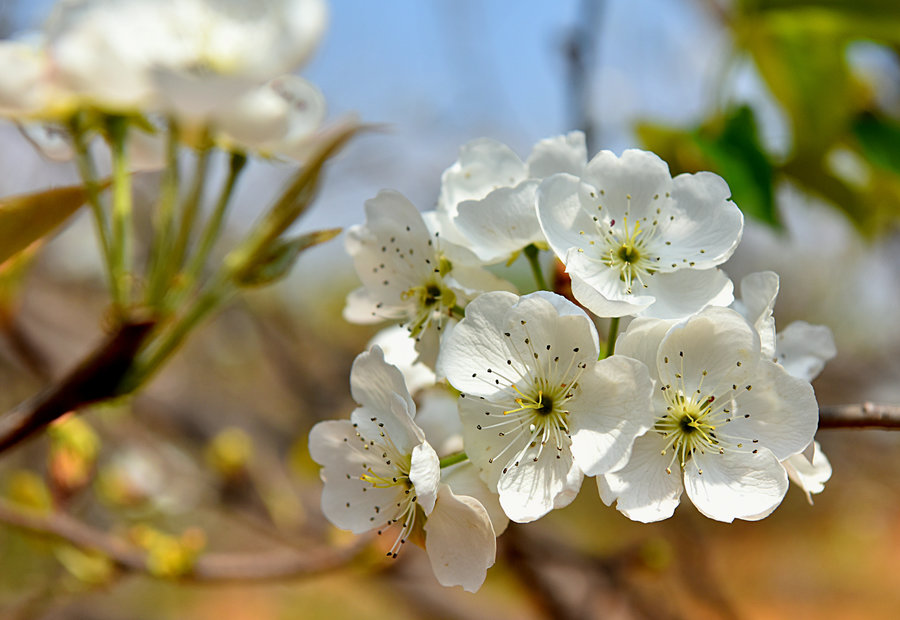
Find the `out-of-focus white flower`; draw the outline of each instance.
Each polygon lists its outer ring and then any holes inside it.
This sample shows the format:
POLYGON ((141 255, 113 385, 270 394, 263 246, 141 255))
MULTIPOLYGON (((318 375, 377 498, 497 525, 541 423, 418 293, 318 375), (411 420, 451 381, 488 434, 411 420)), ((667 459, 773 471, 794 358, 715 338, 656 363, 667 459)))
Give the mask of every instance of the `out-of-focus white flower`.
POLYGON ((394 191, 383 191, 365 203, 366 224, 348 229, 346 240, 347 251, 353 257, 355 269, 364 286, 350 294, 343 315, 349 321, 359 323, 375 323, 387 320, 399 321, 416 341, 419 360, 433 367, 437 357, 441 333, 454 323, 453 309, 466 303, 482 291, 511 288, 509 284, 484 270, 452 263, 445 257, 439 235, 430 233, 421 214, 405 197, 394 191))
POLYGON ((246 93, 233 104, 216 113, 213 119, 213 124, 220 134, 220 140, 226 148, 250 151, 266 156, 285 156, 300 160, 304 158, 310 138, 324 121, 326 110, 325 100, 319 89, 309 82, 295 75, 284 75, 246 93))
POLYGON ((580 176, 587 160, 584 133, 573 132, 538 142, 526 162, 522 162, 516 154, 504 144, 484 137, 460 147, 459 159, 443 173, 437 212, 442 234, 451 242, 471 250, 482 263, 488 264, 502 261, 531 244, 546 244, 535 211, 535 192, 543 177, 563 172, 580 176))
POLYGON ((597 478, 600 495, 607 505, 616 500, 618 510, 633 520, 649 522, 671 517, 684 489, 698 510, 712 519, 729 522, 735 519, 757 520, 767 516, 781 501, 788 487, 787 475, 780 462, 803 450, 812 440, 818 421, 818 408, 811 386, 761 355, 759 334, 737 312, 726 308, 708 308, 681 323, 650 319, 636 319, 617 343, 617 351, 646 362, 658 383, 653 404, 656 423, 648 433, 636 440, 630 461, 622 469, 597 478))
POLYGON ((438 581, 443 585, 460 585, 468 591, 476 591, 484 581, 487 568, 493 564, 495 555, 495 538, 489 515, 483 506, 473 497, 454 493, 450 486, 440 481, 441 472, 437 455, 413 420, 416 410, 398 369, 385 363, 380 348, 376 347, 358 356, 351 371, 351 393, 360 406, 353 412, 349 421, 319 422, 310 432, 309 445, 311 457, 323 467, 321 474, 325 485, 322 497, 322 509, 327 518, 338 527, 358 533, 398 526, 399 532, 389 554, 394 557, 424 516, 425 547, 438 581))
POLYGON ((635 360, 617 355, 598 362, 598 336, 591 320, 582 310, 561 296, 541 291, 520 298, 508 292, 492 292, 479 296, 467 307, 466 316, 449 335, 442 347, 439 369, 453 386, 465 393, 459 403, 467 455, 479 467, 488 488, 499 493, 501 506, 512 521, 530 522, 573 501, 585 476, 613 471, 627 461, 634 439, 654 424, 650 406, 652 386, 646 367, 635 360))
POLYGON ((627 149, 620 158, 608 151, 601 151, 588 163, 581 177, 562 173, 543 180, 537 195, 539 221, 548 242, 571 276, 573 296, 598 316, 613 317, 637 314, 659 318, 682 318, 708 305, 728 305, 732 300, 732 283, 717 267, 732 255, 742 236, 743 217, 736 205, 729 200, 730 191, 724 180, 712 173, 683 174, 671 179, 666 163, 652 153, 627 149))
POLYGON ((45 51, 37 44, 26 41, 5 40, 0 42, 0 66, 4 67, 0 75, 0 116, 23 121, 53 119, 67 112, 72 99, 53 78, 52 69, 45 51))
POLYGON ((243 93, 299 66, 311 53, 325 28, 326 10, 323 0, 268 0, 252 2, 229 0, 71 0, 61 3, 49 21, 47 31, 49 53, 63 84, 97 107, 112 111, 152 110, 173 113, 190 121, 199 121, 243 93))

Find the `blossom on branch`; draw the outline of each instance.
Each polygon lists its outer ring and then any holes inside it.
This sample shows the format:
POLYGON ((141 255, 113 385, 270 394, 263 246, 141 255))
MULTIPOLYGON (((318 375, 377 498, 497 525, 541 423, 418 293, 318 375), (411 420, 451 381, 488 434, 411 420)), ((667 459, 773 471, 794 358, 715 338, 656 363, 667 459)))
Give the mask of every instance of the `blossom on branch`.
POLYGON ((375 347, 358 356, 351 371, 351 393, 359 405, 348 420, 319 422, 308 436, 311 457, 323 467, 321 475, 325 484, 322 497, 322 511, 335 526, 360 534, 374 529, 381 533, 394 529, 397 533, 388 555, 396 557, 403 543, 424 533, 424 544, 437 579, 443 585, 460 585, 470 591, 478 590, 495 558, 495 537, 490 518, 485 508, 473 497, 455 493, 448 484, 442 482, 438 456, 414 421, 416 408, 398 369, 384 362, 382 351, 375 347))

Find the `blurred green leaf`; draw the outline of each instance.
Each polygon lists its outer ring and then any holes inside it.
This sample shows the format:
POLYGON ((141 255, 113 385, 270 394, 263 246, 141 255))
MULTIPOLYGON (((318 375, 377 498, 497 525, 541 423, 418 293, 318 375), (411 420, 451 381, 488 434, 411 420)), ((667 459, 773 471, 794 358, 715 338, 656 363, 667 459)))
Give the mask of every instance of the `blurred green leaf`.
POLYGON ((14 196, 0 199, 0 264, 51 232, 77 211, 87 198, 87 193, 82 186, 68 186, 35 193, 14 196))
POLYGON ((859 143, 863 154, 870 163, 900 175, 900 123, 868 113, 864 113, 858 116, 853 122, 852 129, 854 135, 859 143))
POLYGON ((305 250, 313 246, 327 241, 338 235, 342 229, 334 228, 308 233, 292 239, 276 241, 266 250, 258 254, 255 262, 246 266, 234 275, 236 285, 243 287, 256 287, 270 284, 287 276, 300 254, 305 250))
POLYGON ((710 164, 710 168, 725 179, 732 191, 732 198, 746 215, 775 227, 781 227, 774 199, 774 169, 759 140, 756 120, 752 110, 747 106, 741 106, 724 118, 724 126, 717 136, 701 130, 695 133, 694 139, 710 164))
POLYGON ((733 199, 746 215, 775 227, 780 226, 774 199, 774 167, 760 144, 755 116, 749 107, 742 106, 732 111, 723 119, 714 119, 704 126, 688 130, 675 129, 653 124, 642 124, 637 127, 637 133, 644 146, 655 152, 668 162, 673 175, 683 172, 714 171, 725 179, 731 189, 733 199))

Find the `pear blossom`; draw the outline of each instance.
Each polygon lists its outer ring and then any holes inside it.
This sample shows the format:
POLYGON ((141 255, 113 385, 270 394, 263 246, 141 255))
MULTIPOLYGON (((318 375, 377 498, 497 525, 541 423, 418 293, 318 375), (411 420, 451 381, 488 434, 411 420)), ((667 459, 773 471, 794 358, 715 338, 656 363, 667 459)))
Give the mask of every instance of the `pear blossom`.
POLYGON ((743 216, 735 204, 729 200, 730 191, 724 180, 712 173, 683 174, 672 178, 665 162, 652 153, 628 149, 619 157, 609 151, 601 151, 586 166, 582 175, 557 174, 543 180, 537 194, 537 212, 545 238, 572 278, 572 292, 576 299, 598 316, 611 317, 638 315, 660 318, 683 318, 708 305, 727 306, 733 299, 731 282, 717 267, 732 255, 742 236, 743 216))
POLYGON ((478 590, 495 558, 495 536, 488 513, 478 500, 470 496, 455 493, 448 484, 442 482, 438 456, 414 421, 416 407, 397 368, 386 363, 379 347, 358 356, 351 371, 351 393, 359 405, 348 420, 319 422, 310 432, 309 445, 311 457, 323 467, 321 476, 325 484, 322 496, 322 511, 335 526, 360 534, 374 529, 381 533, 393 528, 399 531, 388 555, 396 557, 402 545, 415 533, 424 532, 426 550, 436 577, 442 585, 460 585, 468 591, 478 590))
POLYGON ((653 426, 653 415, 650 409, 652 386, 646 367, 635 360, 618 355, 599 361, 598 337, 593 323, 581 309, 559 295, 541 291, 522 297, 499 291, 482 294, 467 306, 465 318, 451 331, 442 347, 439 369, 452 385, 463 392, 459 406, 468 458, 478 466, 489 489, 498 493, 503 510, 513 521, 530 522, 573 501, 585 475, 592 476, 614 470, 627 462, 634 438, 653 426))
POLYGON ((788 476, 780 462, 801 451, 811 442, 818 423, 818 408, 810 383, 790 375, 783 368, 761 355, 759 333, 739 314, 732 309, 711 307, 681 322, 641 318, 634 320, 617 344, 617 351, 645 362, 658 383, 652 404, 656 421, 651 430, 635 441, 630 460, 624 467, 596 479, 602 500, 610 506, 615 500, 618 510, 635 521, 650 522, 671 517, 684 491, 701 513, 713 519, 730 522, 736 518, 748 520, 762 519, 778 506, 787 490, 788 476))
POLYGON ((584 134, 578 131, 537 142, 525 163, 505 144, 486 138, 476 139, 460 148, 459 159, 443 173, 437 212, 442 232, 451 242, 470 249, 483 264, 504 261, 530 244, 546 245, 535 211, 535 193, 540 182, 545 176, 562 172, 580 175, 587 160, 584 134))
POLYGON ((323 31, 327 12, 323 0, 268 0, 264 2, 244 3, 221 0, 75 0, 59 4, 47 27, 47 48, 60 81, 91 104, 107 111, 128 112, 136 109, 171 112, 195 122, 248 90, 297 67, 311 54, 323 31))
POLYGON ((508 283, 482 269, 451 262, 444 253, 445 246, 437 233, 430 232, 423 217, 407 199, 397 192, 385 190, 365 203, 366 224, 348 229, 346 246, 363 286, 349 295, 344 311, 345 320, 357 323, 375 323, 387 320, 399 321, 415 340, 420 361, 433 368, 437 357, 440 335, 456 322, 455 312, 481 291, 512 288, 508 283))
MULTIPOLYGON (((749 274, 740 282, 741 298, 734 301, 733 307, 752 323, 760 336, 762 356, 779 364, 792 376, 811 382, 822 370, 826 362, 836 356, 836 349, 831 331, 827 326, 809 324, 803 321, 797 321, 790 324, 782 332, 776 333, 773 309, 779 289, 779 276, 773 272, 767 271, 749 274)), ((801 453, 790 456, 782 462, 791 480, 801 488, 811 504, 811 494, 821 493, 832 472, 831 465, 818 443, 812 442, 801 453)))
POLYGON ((282 155, 297 159, 303 159, 308 141, 324 120, 326 110, 324 97, 315 85, 295 75, 284 75, 250 91, 237 99, 234 103, 215 113, 213 123, 220 133, 220 140, 226 148, 233 150, 250 150, 265 156, 282 155))

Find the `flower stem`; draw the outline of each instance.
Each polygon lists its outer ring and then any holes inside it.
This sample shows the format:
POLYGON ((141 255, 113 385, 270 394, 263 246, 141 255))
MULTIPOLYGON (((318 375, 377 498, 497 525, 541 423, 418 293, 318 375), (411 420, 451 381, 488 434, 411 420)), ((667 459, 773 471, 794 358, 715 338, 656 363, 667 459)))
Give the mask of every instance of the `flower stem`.
POLYGON ((148 268, 148 276, 149 282, 146 299, 149 306, 157 306, 161 304, 168 285, 167 276, 168 258, 172 250, 172 243, 174 212, 174 205, 178 195, 179 175, 178 164, 179 131, 175 121, 170 121, 168 130, 165 171, 154 221, 154 234, 150 254, 150 264, 148 268))
POLYGON ((169 261, 169 267, 166 271, 171 275, 177 273, 184 261, 202 199, 204 186, 208 171, 211 148, 204 138, 204 142, 199 148, 194 174, 189 192, 182 209, 181 220, 173 252, 169 261))
POLYGON ((539 250, 533 243, 524 248, 524 253, 530 265, 536 283, 539 290, 549 290, 538 258, 539 254, 539 250))
POLYGON ((109 118, 107 123, 112 154, 113 180, 113 199, 110 247, 111 264, 121 301, 126 302, 130 296, 130 270, 132 219, 132 192, 126 145, 128 122, 124 117, 114 116, 109 118))
POLYGON ((610 319, 608 335, 606 343, 606 351, 604 357, 609 357, 613 355, 615 351, 615 347, 618 333, 620 318, 618 317, 614 317, 610 319))
POLYGON ((459 452, 445 457, 439 461, 440 468, 445 468, 456 464, 464 461, 468 458, 465 452, 459 452))
POLYGON ((113 272, 111 252, 109 238, 109 224, 101 201, 94 163, 85 140, 85 135, 77 117, 69 124, 76 156, 75 159, 78 172, 86 191, 89 204, 93 217, 110 290, 110 294, 116 306, 121 307, 122 301, 119 292, 118 285, 113 272))
POLYGON ((247 162, 247 156, 242 153, 232 153, 229 166, 229 173, 216 205, 202 232, 197 250, 191 258, 186 271, 186 286, 190 286, 199 276, 216 241, 218 240, 236 183, 247 162))

